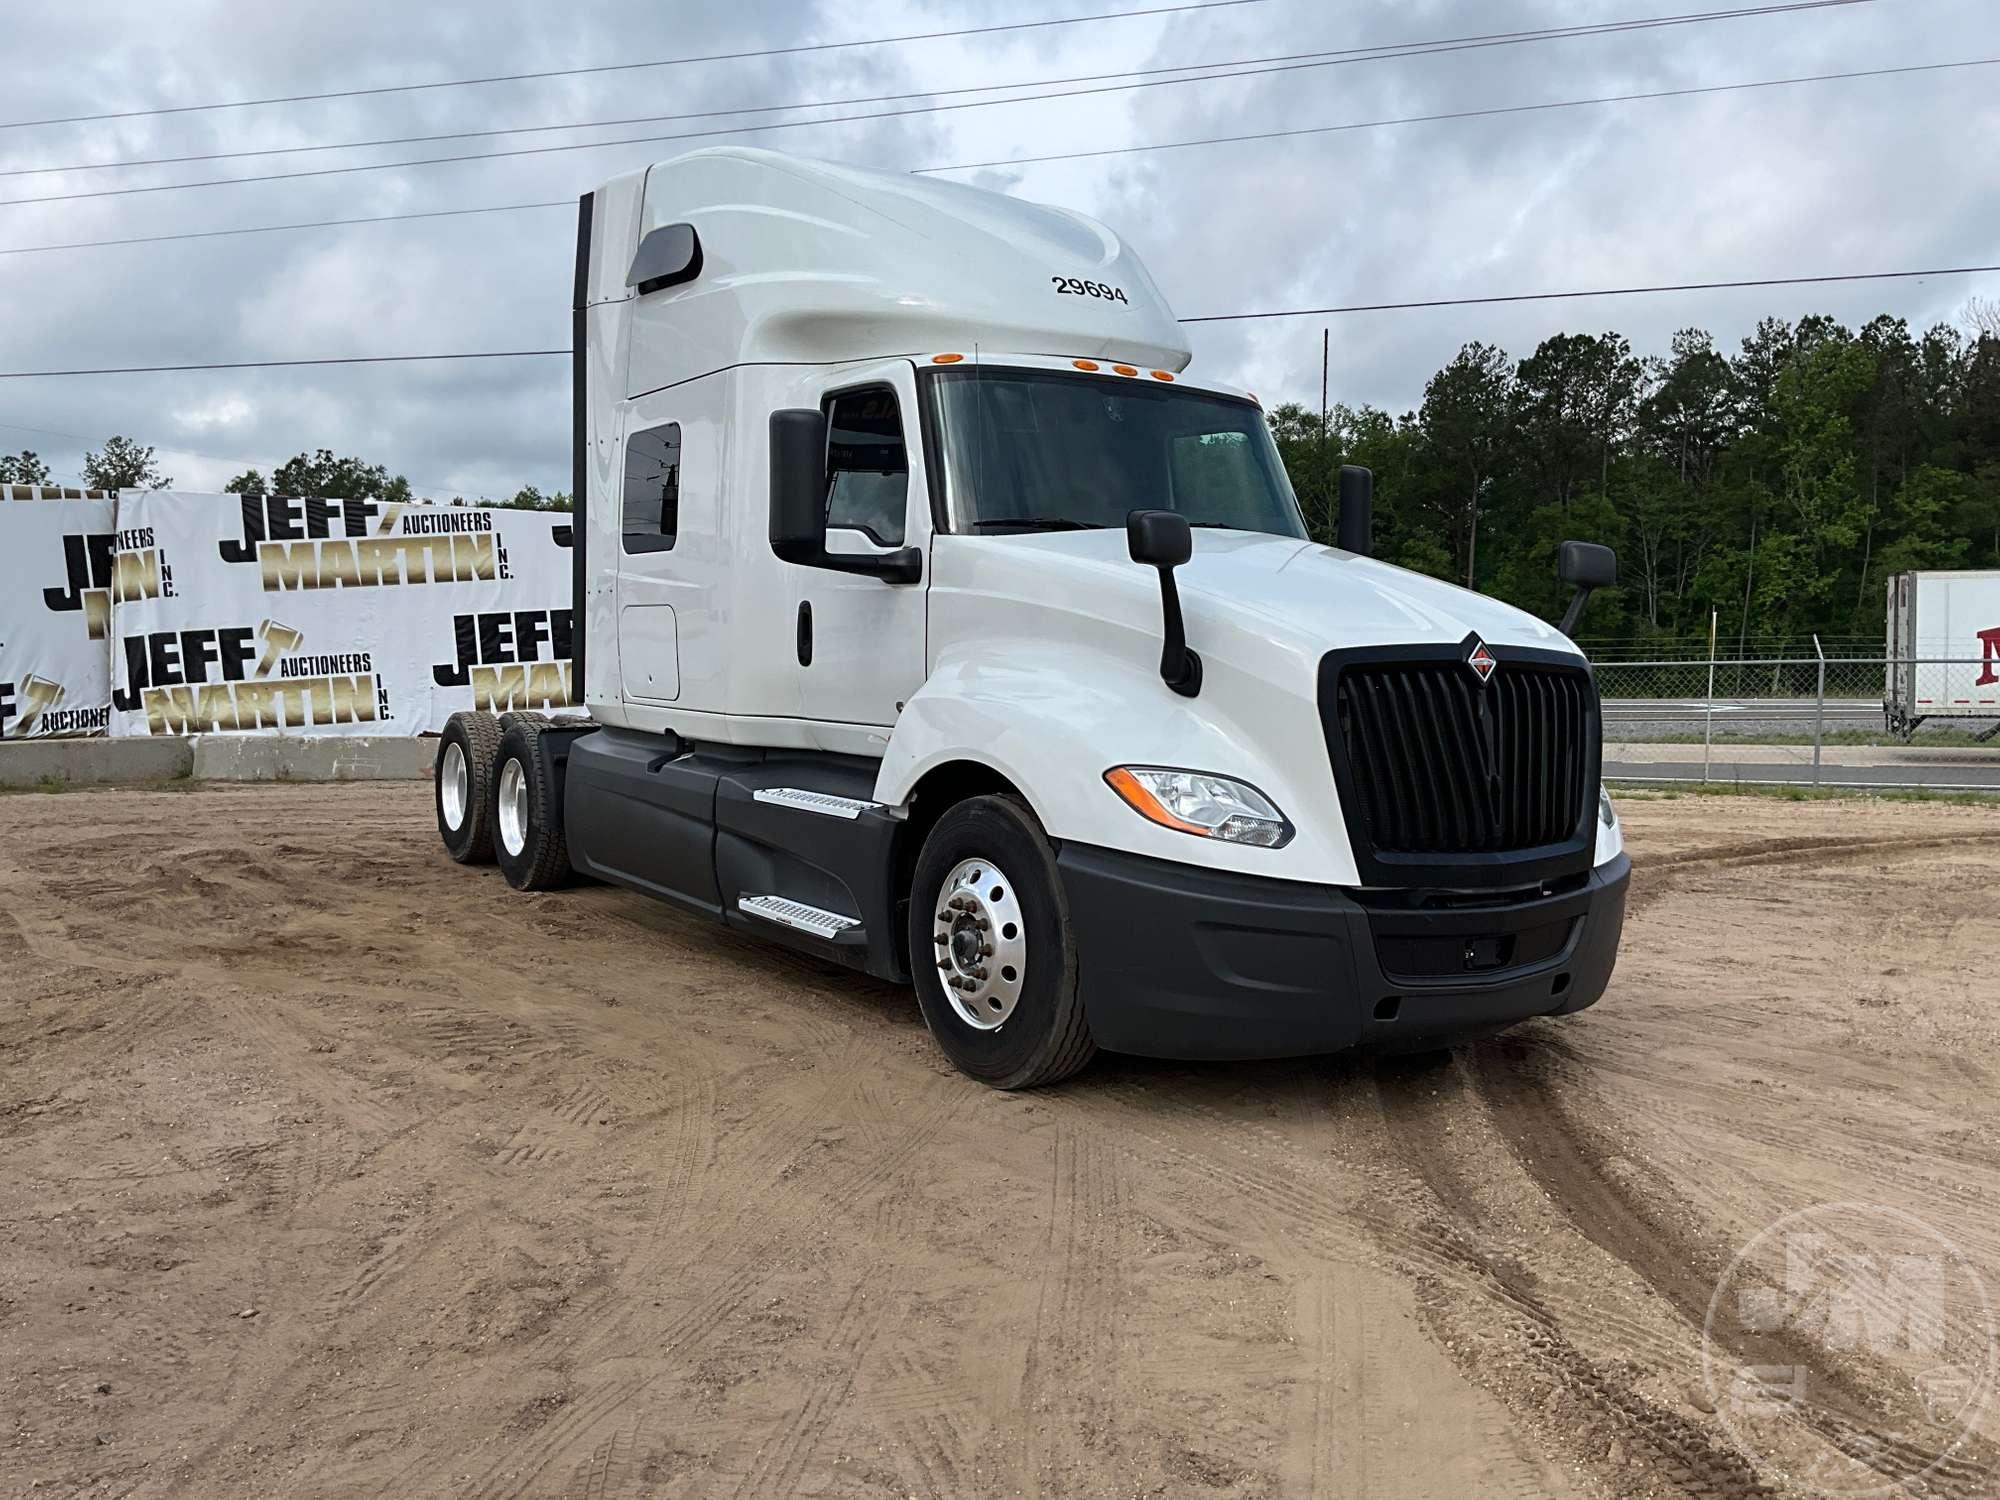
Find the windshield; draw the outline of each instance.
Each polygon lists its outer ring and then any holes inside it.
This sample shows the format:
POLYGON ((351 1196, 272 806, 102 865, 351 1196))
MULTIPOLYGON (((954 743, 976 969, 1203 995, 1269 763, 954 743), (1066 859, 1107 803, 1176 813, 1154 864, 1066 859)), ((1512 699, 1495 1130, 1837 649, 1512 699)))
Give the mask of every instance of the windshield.
POLYGON ((1123 527, 1131 510, 1162 509, 1181 513, 1192 525, 1225 527, 1303 539, 1305 533, 1295 498, 1259 410, 1252 403, 1124 377, 1094 377, 1037 371, 972 369, 935 372, 932 378, 947 481, 947 510, 953 531, 986 533, 1123 527))

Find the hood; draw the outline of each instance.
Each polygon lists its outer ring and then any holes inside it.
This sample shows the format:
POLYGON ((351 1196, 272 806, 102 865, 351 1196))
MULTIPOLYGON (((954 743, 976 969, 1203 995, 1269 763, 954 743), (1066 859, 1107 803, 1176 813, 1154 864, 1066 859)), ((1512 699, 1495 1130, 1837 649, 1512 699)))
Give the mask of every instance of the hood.
MULTIPOLYGON (((1190 643, 1199 646, 1199 624, 1207 619, 1312 654, 1332 648, 1433 642, 1455 644, 1474 632, 1489 643, 1574 651, 1568 637, 1527 612, 1456 585, 1317 543, 1241 531, 1196 529, 1191 560, 1175 573, 1189 627, 1190 643)), ((1076 571, 1078 586, 1122 592, 1136 587, 1153 600, 1159 592, 1151 570, 1132 564, 1122 528, 979 539, 1032 552, 1038 565, 1076 571)))

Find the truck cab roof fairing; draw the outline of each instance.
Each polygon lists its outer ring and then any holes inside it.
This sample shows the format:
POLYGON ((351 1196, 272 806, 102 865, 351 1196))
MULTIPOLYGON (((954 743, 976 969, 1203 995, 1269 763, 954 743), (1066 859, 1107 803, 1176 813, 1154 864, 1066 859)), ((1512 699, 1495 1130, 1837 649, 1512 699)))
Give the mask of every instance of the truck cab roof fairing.
POLYGON ((632 325, 626 393, 652 391, 732 365, 755 363, 839 363, 941 348, 1112 359, 1179 372, 1192 356, 1186 337, 1137 256, 1114 231, 1082 215, 976 188, 898 173, 816 162, 746 147, 699 150, 613 181, 600 191, 627 199, 623 244, 606 247, 594 300, 627 302, 632 325), (691 280, 642 295, 622 285, 640 244, 655 230, 684 222, 700 237, 701 271, 691 280))

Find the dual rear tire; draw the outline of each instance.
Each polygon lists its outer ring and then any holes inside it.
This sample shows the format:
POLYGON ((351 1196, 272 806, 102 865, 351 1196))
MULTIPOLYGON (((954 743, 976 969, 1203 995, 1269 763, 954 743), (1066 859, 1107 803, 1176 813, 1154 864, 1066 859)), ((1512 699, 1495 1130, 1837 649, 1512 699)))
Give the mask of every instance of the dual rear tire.
POLYGON ((439 835, 452 859, 461 864, 485 863, 493 860, 492 778, 497 765, 502 730, 497 718, 488 712, 453 713, 440 739, 434 767, 434 796, 439 835))
POLYGON ((509 714, 498 717, 482 711, 453 713, 440 738, 434 773, 434 797, 439 833, 450 857, 462 864, 497 862, 510 885, 523 890, 549 889, 567 882, 571 873, 560 808, 538 740, 550 721, 540 714, 509 714))

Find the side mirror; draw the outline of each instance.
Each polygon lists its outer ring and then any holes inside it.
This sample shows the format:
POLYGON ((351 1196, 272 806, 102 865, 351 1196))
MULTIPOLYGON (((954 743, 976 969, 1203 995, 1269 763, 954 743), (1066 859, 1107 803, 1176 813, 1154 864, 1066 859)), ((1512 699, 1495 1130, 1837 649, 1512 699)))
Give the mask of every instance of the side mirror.
POLYGON ((828 422, 823 412, 815 409, 774 410, 770 418, 770 541, 774 552, 786 561, 813 566, 825 556, 828 422))
POLYGON ((1129 512, 1127 524, 1129 554, 1134 562, 1157 568, 1160 577, 1163 613, 1163 644, 1160 672, 1165 685, 1182 696, 1193 697, 1199 693, 1203 670, 1199 656, 1186 646, 1184 622, 1173 571, 1192 557, 1192 531, 1186 518, 1176 512, 1153 510, 1129 512))
POLYGON ((1616 552, 1607 546, 1570 539, 1561 544, 1558 556, 1558 579, 1576 590, 1559 627, 1565 635, 1573 636, 1590 594, 1596 589, 1615 585, 1617 578, 1616 552))
POLYGON ((1372 504, 1373 472, 1364 466, 1342 465, 1339 472, 1338 494, 1337 545, 1340 549, 1362 556, 1372 555, 1372 504))
POLYGON ((922 578, 923 552, 914 546, 883 554, 829 554, 826 549, 828 482, 827 457, 829 424, 824 412, 812 409, 775 410, 770 416, 770 499, 769 538, 774 553, 783 560, 805 566, 878 578, 889 583, 915 583, 922 578))
POLYGON ((1170 569, 1185 564, 1192 556, 1192 531, 1185 517, 1174 511, 1132 511, 1128 516, 1128 550, 1133 561, 1155 567, 1170 569))

